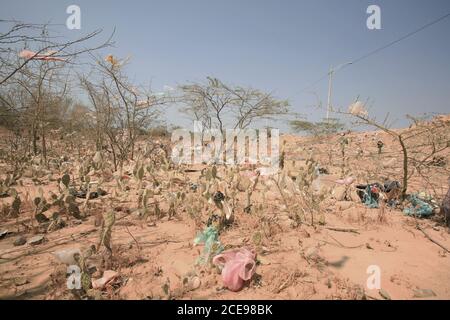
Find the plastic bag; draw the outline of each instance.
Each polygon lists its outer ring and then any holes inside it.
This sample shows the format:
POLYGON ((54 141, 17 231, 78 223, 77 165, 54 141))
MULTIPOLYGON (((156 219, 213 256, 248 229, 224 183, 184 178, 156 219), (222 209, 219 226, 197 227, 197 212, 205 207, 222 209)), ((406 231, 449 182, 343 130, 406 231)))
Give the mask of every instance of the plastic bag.
POLYGON ((251 279, 255 272, 256 268, 256 253, 252 250, 245 248, 237 249, 228 250, 218 255, 213 258, 213 264, 222 269, 222 279, 225 287, 232 291, 237 291, 241 290, 245 282, 251 279))
POLYGON ((199 233, 194 240, 194 245, 200 244, 204 243, 204 247, 202 255, 198 259, 197 263, 204 264, 208 263, 212 258, 214 256, 218 254, 224 250, 221 244, 218 239, 218 233, 217 229, 213 226, 209 226, 204 229, 203 232, 199 233))

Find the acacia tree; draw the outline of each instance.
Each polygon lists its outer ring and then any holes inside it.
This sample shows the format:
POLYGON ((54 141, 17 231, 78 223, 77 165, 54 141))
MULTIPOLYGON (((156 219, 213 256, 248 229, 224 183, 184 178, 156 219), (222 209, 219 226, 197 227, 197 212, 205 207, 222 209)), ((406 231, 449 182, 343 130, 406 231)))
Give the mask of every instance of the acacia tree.
POLYGON ((4 84, 25 67, 29 63, 44 56, 56 58, 72 62, 80 55, 98 50, 110 46, 113 33, 107 40, 96 46, 79 47, 96 38, 101 34, 102 30, 97 30, 74 40, 68 41, 60 41, 58 36, 49 29, 49 25, 45 24, 33 24, 16 21, 0 20, 0 24, 6 25, 7 31, 0 34, 0 86, 4 84), (18 59, 18 51, 24 49, 32 47, 36 47, 35 51, 29 51, 34 54, 28 55, 22 59, 18 59))
POLYGON ((281 115, 287 114, 289 105, 288 100, 278 100, 273 97, 271 93, 266 93, 256 89, 237 86, 230 86, 215 78, 208 77, 206 83, 198 83, 188 84, 180 86, 183 94, 182 101, 185 105, 182 111, 203 124, 205 129, 219 129, 223 137, 224 135, 225 125, 228 124, 234 129, 243 129, 247 128, 257 119, 272 119, 281 115))
POLYGON ((313 122, 305 120, 294 120, 290 121, 290 125, 293 130, 297 132, 306 132, 316 137, 324 135, 335 134, 344 129, 345 125, 337 118, 329 118, 319 122, 313 122))
POLYGON ((140 133, 148 128, 158 117, 160 113, 158 107, 168 102, 167 97, 154 95, 150 90, 146 90, 133 85, 126 75, 124 70, 126 61, 119 61, 109 55, 106 60, 97 59, 95 66, 94 73, 87 76, 81 77, 81 85, 87 93, 92 106, 92 125, 96 134, 96 141, 97 149, 103 148, 103 141, 107 140, 112 154, 115 168, 116 170, 118 165, 122 166, 124 160, 129 157, 133 160, 135 149, 135 144, 140 133), (94 78, 96 80, 87 80, 94 78))
POLYGON ((8 125, 15 128, 14 132, 18 135, 23 133, 22 129, 26 129, 32 146, 32 150, 35 155, 41 153, 43 162, 47 164, 47 151, 46 134, 49 127, 54 126, 62 127, 61 118, 54 116, 60 114, 61 106, 66 105, 69 84, 72 80, 71 74, 79 56, 83 54, 109 46, 111 38, 97 46, 87 46, 88 41, 97 37, 101 31, 99 30, 71 41, 61 41, 47 25, 37 24, 29 24, 13 21, 5 21, 1 20, 0 23, 10 26, 8 31, 0 34, 0 112, 8 116, 8 125), (40 138, 41 142, 40 151, 37 142, 40 138))
MULTIPOLYGON (((23 118, 28 125, 34 155, 38 155, 38 149, 37 142, 39 137, 41 144, 41 152, 43 163, 47 164, 47 145, 46 138, 47 132, 50 126, 61 120, 53 116, 59 113, 58 108, 67 97, 68 79, 64 72, 64 65, 57 63, 50 63, 43 61, 34 61, 24 67, 15 81, 17 85, 21 86, 28 95, 26 100, 28 103, 23 111, 23 118)), ((60 127, 61 123, 55 124, 60 127)))

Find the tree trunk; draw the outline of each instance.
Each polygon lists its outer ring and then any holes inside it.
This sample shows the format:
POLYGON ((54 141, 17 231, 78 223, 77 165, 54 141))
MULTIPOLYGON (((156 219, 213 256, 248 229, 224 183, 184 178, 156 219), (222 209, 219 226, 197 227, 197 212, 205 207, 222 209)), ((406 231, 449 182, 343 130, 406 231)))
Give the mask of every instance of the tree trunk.
POLYGON ((47 157, 46 140, 45 133, 45 129, 43 126, 42 131, 42 157, 45 165, 47 166, 47 157))
POLYGON ((34 126, 33 124, 32 133, 32 139, 33 149, 33 153, 36 157, 37 153, 37 131, 35 127, 34 126))
POLYGON ((111 150, 112 150, 113 160, 114 166, 114 170, 117 171, 117 162, 115 150, 112 142, 110 142, 111 150))
POLYGON ((406 147, 402 138, 400 134, 398 137, 398 139, 402 149, 403 155, 403 183, 402 196, 402 200, 405 200, 406 198, 406 194, 408 186, 408 155, 406 147))

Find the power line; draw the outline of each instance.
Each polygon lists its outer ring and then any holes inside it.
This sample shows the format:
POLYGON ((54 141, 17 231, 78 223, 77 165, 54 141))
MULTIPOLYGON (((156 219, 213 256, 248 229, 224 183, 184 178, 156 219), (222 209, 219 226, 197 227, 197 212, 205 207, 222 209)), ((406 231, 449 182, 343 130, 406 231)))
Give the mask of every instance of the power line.
POLYGON ((439 18, 429 23, 428 23, 421 27, 385 45, 366 54, 352 61, 352 64, 354 64, 389 47, 401 41, 406 39, 419 32, 449 17, 450 17, 450 13, 447 13, 439 18))
POLYGON ((319 83, 323 80, 328 77, 329 73, 326 73, 326 74, 322 76, 322 77, 310 84, 300 91, 301 92, 303 92, 319 83))
MULTIPOLYGON (((450 17, 450 12, 438 18, 407 34, 393 41, 374 50, 361 56, 350 63, 342 67, 343 68, 361 61, 387 48, 404 40, 425 29, 449 17, 450 17)), ((299 92, 303 92, 308 89, 314 86, 318 83, 325 79, 329 75, 329 71, 323 76, 314 82, 310 84, 299 92)))

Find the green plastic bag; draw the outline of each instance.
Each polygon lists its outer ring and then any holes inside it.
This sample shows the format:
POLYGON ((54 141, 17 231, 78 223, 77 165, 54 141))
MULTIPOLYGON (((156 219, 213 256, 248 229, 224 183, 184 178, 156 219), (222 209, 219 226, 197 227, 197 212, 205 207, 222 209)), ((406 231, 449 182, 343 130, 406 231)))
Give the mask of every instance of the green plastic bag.
POLYGON ((210 262, 214 256, 225 250, 218 239, 218 233, 217 229, 213 226, 209 226, 204 229, 203 232, 197 234, 196 238, 194 240, 194 245, 200 244, 204 244, 204 248, 202 254, 197 261, 198 264, 206 264, 210 262))
POLYGON ((433 211, 433 209, 431 205, 424 201, 419 198, 416 194, 413 194, 408 197, 408 199, 412 206, 407 208, 405 208, 403 212, 408 215, 423 217, 432 215, 433 211))

